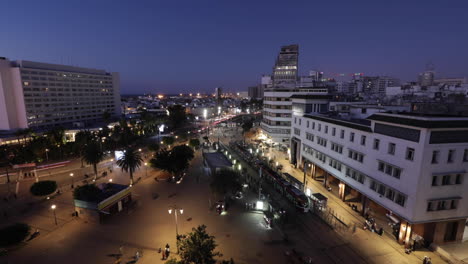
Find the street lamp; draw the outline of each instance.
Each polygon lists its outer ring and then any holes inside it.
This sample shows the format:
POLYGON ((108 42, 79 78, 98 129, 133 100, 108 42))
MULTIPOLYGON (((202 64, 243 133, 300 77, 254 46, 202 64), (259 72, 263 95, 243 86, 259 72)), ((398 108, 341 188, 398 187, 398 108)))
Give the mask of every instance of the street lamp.
POLYGON ((176 237, 177 253, 179 253, 179 248, 178 243, 179 239, 178 228, 178 210, 180 214, 183 214, 183 209, 175 206, 168 208, 169 215, 170 213, 171 215, 173 211, 174 213, 175 218, 176 232, 176 237))
POLYGON ((149 165, 145 162, 144 164, 145 168, 145 177, 147 177, 147 165, 149 165))
POLYGON ((74 186, 74 174, 72 173, 70 173, 70 177, 72 178, 72 182, 71 187, 73 190, 74 186))
POLYGON ((47 163, 48 161, 48 154, 49 150, 47 147, 45 150, 46 157, 47 163))
POLYGON ((57 219, 55 209, 56 209, 56 205, 54 203, 52 206, 51 204, 51 208, 53 212, 55 221, 55 225, 57 225, 57 219))

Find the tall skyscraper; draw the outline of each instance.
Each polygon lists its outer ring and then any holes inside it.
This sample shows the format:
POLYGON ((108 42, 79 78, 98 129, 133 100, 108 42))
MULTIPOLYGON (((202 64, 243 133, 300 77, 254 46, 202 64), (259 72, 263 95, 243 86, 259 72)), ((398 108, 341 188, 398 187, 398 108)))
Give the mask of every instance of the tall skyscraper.
POLYGON ((110 73, 102 70, 28 61, 11 61, 5 58, 0 58, 0 130, 12 130, 22 128, 33 128, 42 129, 55 126, 69 127, 74 126, 86 126, 103 119, 103 112, 116 116, 121 115, 120 90, 120 81, 118 73, 110 73))
POLYGON ((432 86, 434 83, 434 78, 435 74, 434 69, 434 65, 431 63, 430 63, 426 65, 426 69, 424 72, 419 74, 419 78, 418 78, 420 86, 426 87, 428 86, 432 86))
POLYGON ((222 88, 220 87, 216 87, 215 90, 215 97, 217 101, 217 104, 220 105, 221 105, 222 101, 222 88))
POLYGON ((297 44, 292 44, 294 45, 282 46, 280 52, 277 57, 275 64, 273 68, 273 88, 294 88, 298 78, 298 64, 299 48, 297 44))

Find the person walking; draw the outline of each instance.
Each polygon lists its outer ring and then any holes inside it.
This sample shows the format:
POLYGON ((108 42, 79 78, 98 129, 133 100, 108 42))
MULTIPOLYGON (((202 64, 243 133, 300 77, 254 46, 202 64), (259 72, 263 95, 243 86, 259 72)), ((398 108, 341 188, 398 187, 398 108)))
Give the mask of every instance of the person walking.
POLYGON ((166 258, 168 258, 170 254, 170 248, 169 244, 166 244, 165 251, 166 254, 165 255, 166 258))

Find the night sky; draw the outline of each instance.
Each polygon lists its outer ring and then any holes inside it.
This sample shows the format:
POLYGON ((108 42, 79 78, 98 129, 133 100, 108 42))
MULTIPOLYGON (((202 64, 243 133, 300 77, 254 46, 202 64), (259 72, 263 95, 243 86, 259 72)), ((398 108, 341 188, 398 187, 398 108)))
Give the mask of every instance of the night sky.
POLYGON ((277 54, 281 45, 296 43, 300 45, 300 73, 305 74, 312 69, 321 69, 328 77, 338 73, 363 72, 368 75, 391 75, 406 81, 415 79, 429 61, 435 65, 436 76, 461 77, 468 76, 468 1, 394 1, 371 0, 367 1, 291 1, 256 1, 252 0, 184 1, 173 0, 165 1, 100 1, 35 1, 6 1, 1 5, 0 26, 0 55, 12 59, 32 60, 104 69, 121 73, 122 93, 163 92, 167 93, 188 92, 213 92, 216 86, 221 86, 230 91, 247 90, 248 86, 258 84, 261 74, 270 74, 277 54))

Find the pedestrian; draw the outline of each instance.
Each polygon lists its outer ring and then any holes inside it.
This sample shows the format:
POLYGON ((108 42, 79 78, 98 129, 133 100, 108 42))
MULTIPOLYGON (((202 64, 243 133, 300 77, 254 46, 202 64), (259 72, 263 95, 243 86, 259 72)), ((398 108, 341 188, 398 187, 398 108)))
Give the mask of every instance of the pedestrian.
POLYGON ((119 253, 121 257, 123 254, 123 245, 120 245, 119 249, 119 253))
POLYGON ((140 257, 140 252, 137 250, 135 254, 135 260, 138 261, 140 257))
POLYGON ((167 243, 165 248, 166 256, 164 257, 168 258, 170 253, 170 247, 167 243))
POLYGON ((353 226, 352 233, 353 231, 353 235, 356 231, 356 224, 354 224, 353 226))
POLYGON ((165 260, 166 258, 165 254, 167 253, 164 251, 162 251, 162 260, 165 260))

